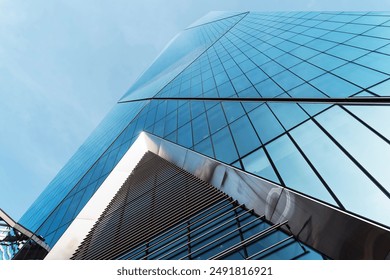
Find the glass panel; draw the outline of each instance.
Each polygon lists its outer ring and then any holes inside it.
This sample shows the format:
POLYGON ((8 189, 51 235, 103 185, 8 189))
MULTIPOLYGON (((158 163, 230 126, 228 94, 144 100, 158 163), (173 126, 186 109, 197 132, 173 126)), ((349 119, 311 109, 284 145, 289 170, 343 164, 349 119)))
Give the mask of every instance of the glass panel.
POLYGON ((192 147, 192 136, 191 127, 191 123, 187 123, 187 124, 178 129, 177 135, 178 139, 178 144, 188 148, 192 147))
POLYGON ((220 104, 217 104, 217 105, 207 111, 208 120, 210 127, 211 134, 212 134, 223 127, 227 125, 227 123, 223 112, 220 104))
POLYGON ((207 156, 214 158, 214 154, 213 149, 211 142, 210 137, 208 137, 194 146, 194 150, 207 156))
POLYGON ((390 120, 390 106, 382 106, 345 106, 346 108, 373 128, 389 140, 390 140, 390 126, 388 120, 390 120))
POLYGON ((326 94, 331 97, 347 97, 352 95, 361 90, 357 87, 350 83, 345 81, 338 77, 334 75, 327 73, 309 82, 313 85, 326 94))
POLYGON ((192 120, 193 135, 193 139, 194 143, 195 144, 206 138, 209 134, 208 124, 206 116, 206 114, 204 113, 192 120))
POLYGON ((248 153, 256 148, 261 144, 247 116, 244 116, 230 124, 231 131, 237 147, 240 157, 248 153))
POLYGON ((313 164, 346 209, 379 222, 390 225, 390 216, 386 214, 390 212, 390 205, 389 200, 360 170, 312 121, 308 121, 294 129, 291 134, 306 155, 313 164))
POLYGON ((333 71, 333 73, 364 88, 366 88, 378 83, 390 77, 381 73, 355 64, 349 63, 333 71))
POLYGON ((215 152, 215 157, 219 160, 226 163, 230 163, 236 161, 238 158, 237 152, 236 150, 229 130, 227 126, 213 135, 212 136, 212 140, 215 152))
POLYGON ((259 83, 260 84, 255 85, 255 87, 262 97, 274 97, 282 93, 284 91, 279 86, 270 79, 264 81, 259 83))
POLYGON ((310 80, 321 75, 325 72, 319 68, 310 64, 306 62, 303 62, 291 68, 291 71, 298 76, 305 80, 310 80))
POLYGON ((346 61, 342 60, 337 58, 323 53, 323 54, 318 55, 308 60, 308 62, 309 62, 319 67, 329 71, 334 69, 346 63, 346 61))
POLYGON ((290 129, 300 123, 307 119, 309 116, 295 103, 277 103, 269 102, 268 104, 271 109, 282 124, 286 130, 290 129))
POLYGON ((243 164, 246 171, 250 172, 259 176, 267 179, 277 183, 280 183, 263 149, 259 149, 242 159, 243 164))
POLYGON ((284 130, 275 117, 266 105, 262 105, 254 110, 248 114, 262 142, 265 143, 284 132, 284 130))
POLYGON ((349 114, 337 106, 332 108, 317 116, 316 118, 345 149, 374 177, 390 192, 390 175, 387 164, 390 157, 390 146, 349 114))
POLYGON ((245 112, 240 102, 222 102, 222 105, 225 112, 228 123, 230 123, 237 119, 245 114, 245 112))
POLYGON ((267 145, 266 148, 270 155, 286 186, 293 189, 308 195, 330 203, 336 205, 333 199, 311 168, 296 148, 287 135, 284 135, 267 145))

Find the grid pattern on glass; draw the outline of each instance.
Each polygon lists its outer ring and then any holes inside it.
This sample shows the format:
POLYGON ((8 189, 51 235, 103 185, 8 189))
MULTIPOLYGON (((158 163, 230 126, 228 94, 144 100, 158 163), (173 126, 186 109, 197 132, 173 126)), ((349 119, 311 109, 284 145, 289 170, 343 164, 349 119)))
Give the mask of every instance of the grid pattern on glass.
MULTIPOLYGON (((389 96, 390 75, 389 15, 377 13, 300 13, 249 13, 223 36, 216 39, 205 51, 159 92, 151 90, 150 97, 155 95, 166 100, 151 100, 148 104, 118 137, 107 152, 90 164, 84 166, 90 170, 80 169, 80 176, 74 176, 75 182, 69 185, 72 190, 42 226, 40 231, 53 245, 72 220, 131 144, 139 132, 143 130, 193 150, 310 196, 389 226, 383 213, 390 197, 387 176, 383 169, 386 165, 372 159, 372 155, 386 156, 380 152, 388 149, 390 135, 386 121, 389 109, 389 105, 373 106, 368 103, 344 106, 320 103, 299 103, 297 98, 306 97, 323 98, 332 97, 366 96, 368 101, 379 96, 389 96), (348 182, 354 176, 367 183, 362 192, 371 191, 382 203, 371 211, 365 211, 366 204, 358 205, 352 196, 334 184, 325 167, 334 164, 348 182), (222 98, 290 97, 296 98, 292 103, 227 101, 222 98), (288 166, 298 160, 305 169, 296 170, 302 177, 302 183, 293 182, 284 168, 284 160, 288 166), (272 151, 282 144, 291 148, 293 155, 288 159, 278 158, 272 151), (354 139, 360 139, 364 142, 353 143, 338 125, 336 116, 342 116, 344 127, 353 131, 354 139), (331 158, 319 159, 325 145, 342 159, 335 164, 331 158), (173 97, 194 98, 220 98, 220 101, 168 100, 173 97), (312 135, 302 137, 303 128, 314 131, 312 135), (323 141, 316 143, 309 139, 316 135, 323 141), (245 145, 245 135, 251 135, 247 145, 245 145), (371 155, 363 148, 369 146, 371 155), (347 169, 354 172, 342 172, 347 169)), ((209 23, 207 29, 216 30, 216 23, 209 23)), ((52 182, 61 179, 61 172, 52 182)), ((122 121, 127 125, 131 118, 122 121)), ((26 217, 35 215, 33 210, 26 217)), ((95 147, 86 142, 85 146, 95 147)))

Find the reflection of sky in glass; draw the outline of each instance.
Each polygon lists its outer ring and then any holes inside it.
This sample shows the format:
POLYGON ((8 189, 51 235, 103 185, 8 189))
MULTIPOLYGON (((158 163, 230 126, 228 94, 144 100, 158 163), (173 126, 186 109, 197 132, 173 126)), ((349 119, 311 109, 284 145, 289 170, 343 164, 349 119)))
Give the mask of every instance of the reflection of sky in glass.
POLYGON ((375 178, 390 192, 390 176, 388 163, 390 159, 390 146, 349 114, 338 107, 333 107, 317 117, 316 118, 326 130, 331 133, 334 138, 375 178))
POLYGON ((291 133, 295 140, 329 186, 347 210, 351 211, 379 222, 390 225, 390 205, 389 200, 378 188, 374 183, 365 176, 362 172, 317 126, 311 121, 309 121, 294 129, 291 133))

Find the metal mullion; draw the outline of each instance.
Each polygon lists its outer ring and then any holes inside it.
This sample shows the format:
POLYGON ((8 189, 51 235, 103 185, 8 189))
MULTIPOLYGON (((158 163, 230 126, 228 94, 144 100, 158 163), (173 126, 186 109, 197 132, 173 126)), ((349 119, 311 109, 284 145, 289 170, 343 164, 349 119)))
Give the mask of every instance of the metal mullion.
MULTIPOLYGON (((244 227, 264 218, 264 214, 263 216, 260 216, 253 220, 245 224, 240 227, 233 230, 214 240, 213 241, 206 244, 192 252, 192 254, 193 254, 215 243, 224 238, 237 231, 238 231, 244 227)), ((249 211, 242 214, 237 217, 239 217, 247 213, 252 211, 253 210, 249 210, 249 211)), ((214 228, 213 232, 215 230, 214 228)), ((184 256, 186 257, 188 256, 184 256)), ((184 257, 183 258, 180 259, 183 259, 184 257)))
MULTIPOLYGON (((190 233, 193 233, 202 228, 206 226, 224 216, 238 208, 243 206, 243 204, 242 204, 240 205, 239 205, 234 208, 227 211, 223 213, 211 220, 206 223, 199 226, 194 229, 195 230, 190 231, 190 233)), ((165 248, 173 243, 174 243, 175 240, 172 240, 170 243, 166 244, 162 247, 160 247, 155 251, 153 252, 157 252, 165 248)), ((197 240, 197 238, 192 240, 191 239, 190 243, 196 240, 197 240)), ((194 224, 193 222, 192 226, 194 224)), ((204 235, 200 236, 201 237, 204 235)))
POLYGON ((227 249, 215 255, 211 258, 209 259, 219 259, 224 257, 238 250, 242 247, 252 243, 267 235, 272 232, 276 230, 280 227, 286 224, 289 221, 285 221, 281 223, 278 223, 254 235, 247 239, 242 243, 241 243, 234 245, 227 249))
POLYGON ((364 173, 382 192, 383 194, 389 198, 390 198, 390 194, 373 176, 355 159, 336 139, 323 127, 321 125, 317 120, 313 118, 313 121, 323 132, 343 153, 364 173))
MULTIPOLYGON (((191 240, 191 242, 193 242, 200 239, 201 238, 207 235, 224 226, 235 220, 235 218, 229 220, 224 222, 225 223, 220 224, 212 229, 201 235, 191 240)), ((176 248, 175 250, 171 251, 168 253, 159 258, 159 259, 163 258, 176 251, 183 246, 176 248)), ((240 216, 242 216, 254 210, 247 210, 247 211, 239 215, 240 216)), ((194 251, 193 250, 192 254, 198 251, 200 249, 198 249, 194 251)), ((189 257, 187 256, 186 256, 184 257, 189 257)), ((185 246, 187 245, 186 243, 185 246)))
MULTIPOLYGON (((213 208, 217 205, 222 203, 223 202, 229 202, 227 199, 229 198, 221 198, 221 199, 218 203, 214 204, 206 209, 205 209, 199 213, 194 216, 193 216, 188 219, 192 219, 208 211, 213 208)), ((163 242, 173 236, 186 229, 184 228, 175 231, 161 240, 155 243, 151 244, 150 248, 155 246, 163 242)), ((200 221, 218 211, 231 204, 227 204, 223 206, 204 217, 196 221, 189 224, 188 226, 191 226, 196 223, 200 221)), ((169 230, 163 233, 165 234, 171 232, 184 224, 188 222, 183 222, 175 226, 169 230)), ((160 236, 150 239, 149 242, 150 243, 154 242, 153 241, 159 237, 160 236)), ((132 257, 134 257, 134 255, 129 256, 132 257)))
POLYGON ((344 107, 346 106, 338 106, 341 108, 349 114, 359 122, 363 125, 380 138, 388 144, 390 145, 390 140, 388 139, 367 123, 359 117, 352 112, 347 108, 344 107))
POLYGON ((285 242, 291 239, 294 239, 294 236, 290 236, 286 238, 266 248, 246 258, 246 260, 248 260, 252 259, 257 256, 260 255, 265 252, 285 242))
MULTIPOLYGON (((130 244, 130 241, 138 241, 141 237, 138 233, 137 228, 138 228, 142 225, 140 225, 136 228, 132 228, 133 232, 137 232, 129 237, 132 238, 125 243, 130 244)), ((164 215, 166 216, 170 216, 169 213, 172 209, 173 208, 169 209, 168 209, 164 212, 159 213, 159 215, 154 219, 160 218, 164 215)), ((129 225, 128 225, 122 228, 122 230, 125 230, 130 229, 133 224, 129 225)), ((137 223, 137 221, 138 221, 144 218, 145 217, 140 216, 135 220, 134 219, 133 223, 137 223)), ((119 238, 121 238, 121 236, 116 236, 113 241, 118 241, 119 238)), ((211 197, 207 194, 210 192, 206 192, 208 193, 203 194, 203 196, 207 197, 211 197)), ((217 194, 214 196, 218 196, 221 194, 217 194)), ((169 222, 173 219, 171 219, 167 221, 169 222)), ((180 209, 175 212, 181 211, 180 209)), ((186 211, 191 211, 191 209, 190 209, 186 211)), ((98 248, 102 246, 99 246, 95 248, 98 248)), ((167 223, 166 221, 163 223, 167 223)), ((104 246, 104 245, 105 244, 101 245, 104 246)))
MULTIPOLYGON (((295 140, 290 134, 291 133, 287 132, 287 136, 288 136, 290 140, 304 159, 308 164, 314 173, 321 182, 331 196, 337 204, 337 205, 340 209, 345 210, 345 208, 330 186, 327 183, 309 159, 295 140)), ((307 196, 309 194, 303 193, 307 196)), ((317 198, 320 199, 322 198, 317 198)))

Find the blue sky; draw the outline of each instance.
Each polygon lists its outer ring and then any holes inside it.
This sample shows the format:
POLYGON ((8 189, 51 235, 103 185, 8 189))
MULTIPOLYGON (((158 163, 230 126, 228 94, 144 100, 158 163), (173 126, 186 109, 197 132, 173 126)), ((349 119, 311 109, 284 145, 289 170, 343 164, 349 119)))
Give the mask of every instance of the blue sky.
POLYGON ((211 10, 255 11, 342 10, 390 10, 390 0, 366 1, 340 0, 336 1, 288 0, 265 1, 261 0, 220 0, 210 1, 158 0, 128 1, 124 0, 106 1, 100 0, 34 1, 0 0, 0 203, 0 207, 16 219, 20 217, 101 120, 108 111, 153 60, 175 34, 211 10))

